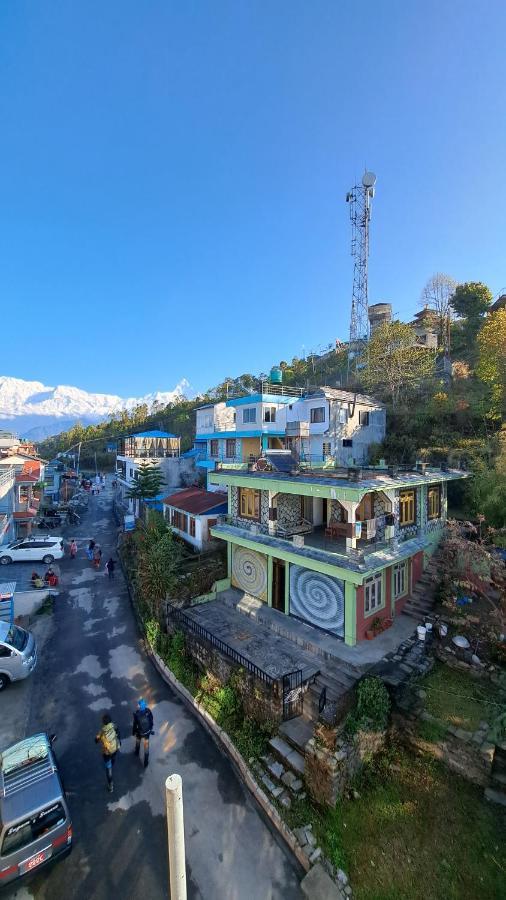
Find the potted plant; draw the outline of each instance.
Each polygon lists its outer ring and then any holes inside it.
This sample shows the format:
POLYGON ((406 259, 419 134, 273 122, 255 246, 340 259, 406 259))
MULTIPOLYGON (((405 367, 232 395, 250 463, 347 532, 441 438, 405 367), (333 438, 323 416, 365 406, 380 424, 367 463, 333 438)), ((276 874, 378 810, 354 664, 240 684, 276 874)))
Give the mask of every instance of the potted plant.
POLYGON ((371 640, 381 633, 383 629, 383 625, 382 621, 380 617, 375 617, 372 622, 370 628, 366 630, 366 639, 371 640))

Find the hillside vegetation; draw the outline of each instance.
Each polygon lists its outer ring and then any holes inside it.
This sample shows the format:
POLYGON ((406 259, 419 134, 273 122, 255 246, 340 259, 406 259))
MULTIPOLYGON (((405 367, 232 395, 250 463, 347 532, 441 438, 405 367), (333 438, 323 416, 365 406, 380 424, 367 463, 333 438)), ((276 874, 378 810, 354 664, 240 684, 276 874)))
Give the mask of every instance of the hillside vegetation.
MULTIPOLYGON (((431 309, 429 287, 436 278, 443 279, 447 276, 434 276, 424 292, 427 312, 451 349, 451 375, 441 375, 441 355, 419 346, 412 327, 396 321, 377 330, 370 341, 367 357, 362 360, 353 379, 348 378, 346 348, 331 348, 322 355, 280 362, 284 384, 308 388, 325 384, 355 390, 366 390, 383 400, 387 407, 387 436, 383 444, 372 446, 370 463, 383 458, 392 463, 412 463, 421 458, 436 465, 445 462, 470 469, 474 477, 453 487, 450 502, 455 511, 473 517, 484 515, 489 525, 498 528, 506 527, 506 429, 503 424, 506 407, 506 308, 486 315, 492 298, 489 289, 480 283, 453 286, 446 307, 441 306, 439 293, 431 309)), ((150 410, 144 404, 129 412, 124 411, 99 424, 83 427, 78 423, 67 431, 43 442, 39 447, 42 457, 49 458, 82 442, 81 467, 95 467, 95 455, 99 470, 111 467, 114 455, 106 453, 106 443, 133 431, 158 428, 181 435, 183 452, 191 447, 195 432, 195 409, 205 403, 222 400, 237 393, 258 390, 266 375, 245 373, 235 378, 230 377, 194 399, 182 398, 165 406, 150 410)))

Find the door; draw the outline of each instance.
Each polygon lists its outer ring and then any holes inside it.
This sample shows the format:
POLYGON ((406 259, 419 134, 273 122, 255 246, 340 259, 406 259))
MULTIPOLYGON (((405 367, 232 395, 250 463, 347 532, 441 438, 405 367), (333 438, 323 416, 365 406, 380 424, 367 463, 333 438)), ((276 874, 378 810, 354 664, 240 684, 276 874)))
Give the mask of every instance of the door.
POLYGON ((272 596, 272 604, 273 608, 281 612, 285 612, 285 583, 286 571, 285 562, 277 559, 273 559, 273 573, 272 596))

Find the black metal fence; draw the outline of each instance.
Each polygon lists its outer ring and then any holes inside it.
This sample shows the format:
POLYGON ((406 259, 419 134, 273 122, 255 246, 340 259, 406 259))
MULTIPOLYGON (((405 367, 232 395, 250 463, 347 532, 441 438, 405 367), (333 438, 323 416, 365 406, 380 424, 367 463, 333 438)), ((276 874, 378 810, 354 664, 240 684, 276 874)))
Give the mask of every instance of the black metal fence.
POLYGON ((279 679, 272 676, 263 670, 258 666, 198 623, 183 611, 169 605, 167 611, 167 616, 184 629, 207 641, 222 653, 232 659, 247 670, 261 681, 268 685, 273 686, 278 683, 279 679))

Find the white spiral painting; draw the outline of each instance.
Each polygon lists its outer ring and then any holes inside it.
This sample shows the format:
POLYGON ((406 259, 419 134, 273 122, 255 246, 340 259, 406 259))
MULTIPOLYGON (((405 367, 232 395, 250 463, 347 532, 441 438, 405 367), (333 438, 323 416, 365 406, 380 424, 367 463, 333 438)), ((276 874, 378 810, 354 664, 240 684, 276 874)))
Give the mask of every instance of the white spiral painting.
POLYGON ((344 633, 344 581, 297 565, 290 565, 290 613, 320 628, 342 637, 344 633))
POLYGON ((248 549, 240 547, 234 547, 232 563, 232 584, 255 597, 263 600, 267 600, 267 562, 266 557, 248 549))

